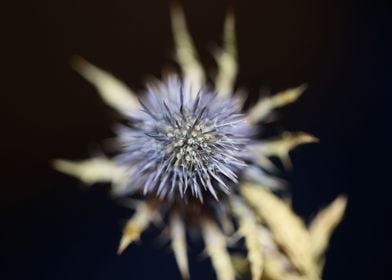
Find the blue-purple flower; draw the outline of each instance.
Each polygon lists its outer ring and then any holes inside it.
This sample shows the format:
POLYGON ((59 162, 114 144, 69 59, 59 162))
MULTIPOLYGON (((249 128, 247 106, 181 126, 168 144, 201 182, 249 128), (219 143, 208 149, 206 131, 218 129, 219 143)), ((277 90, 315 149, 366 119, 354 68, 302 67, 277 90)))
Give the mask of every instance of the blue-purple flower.
POLYGON ((245 115, 241 113, 241 104, 238 98, 222 97, 208 87, 198 88, 194 94, 191 87, 184 84, 178 76, 171 76, 167 80, 149 86, 147 90, 140 98, 140 111, 130 112, 127 116, 133 123, 129 126, 122 126, 117 129, 118 135, 118 141, 121 151, 116 160, 118 164, 128 169, 129 189, 135 188, 143 191, 143 195, 152 194, 157 195, 161 198, 176 199, 187 201, 190 196, 195 197, 203 202, 204 198, 212 195, 217 201, 219 197, 235 191, 239 173, 251 158, 249 148, 254 131, 248 122, 245 115))

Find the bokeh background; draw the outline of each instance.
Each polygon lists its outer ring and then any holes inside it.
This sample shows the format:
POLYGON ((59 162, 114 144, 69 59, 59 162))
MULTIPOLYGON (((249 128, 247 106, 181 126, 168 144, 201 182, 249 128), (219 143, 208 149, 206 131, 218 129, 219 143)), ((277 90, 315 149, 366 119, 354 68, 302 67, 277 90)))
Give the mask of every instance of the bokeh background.
MULTIPOLYGON (((79 1, 71 0, 39 1, 15 1, 2 5, 1 30, 1 113, 1 182, 0 241, 2 257, 0 275, 2 279, 180 279, 173 256, 166 247, 160 247, 152 229, 145 235, 141 246, 132 246, 121 256, 115 255, 122 227, 131 210, 122 208, 109 198, 107 184, 87 189, 76 180, 51 170, 50 161, 55 158, 84 159, 101 148, 103 140, 114 135, 111 129, 116 116, 99 98, 92 86, 70 69, 69 62, 72 55, 78 54, 118 76, 135 89, 141 90, 148 75, 160 76, 162 67, 172 66, 172 35, 170 30, 169 1, 145 0, 79 1)), ((390 177, 388 152, 390 147, 390 102, 392 69, 391 8, 387 1, 289 0, 265 1, 217 1, 195 0, 183 2, 189 25, 205 67, 213 71, 214 64, 210 52, 216 44, 220 44, 224 15, 230 6, 236 14, 240 70, 237 86, 248 88, 251 96, 249 105, 259 96, 261 88, 268 88, 273 92, 305 82, 309 83, 309 89, 298 102, 279 111, 279 123, 266 126, 265 137, 284 131, 306 131, 320 138, 320 144, 300 147, 292 153, 294 169, 282 176, 290 182, 295 210, 309 220, 313 213, 343 192, 350 197, 346 216, 332 238, 323 279, 388 279, 391 262, 389 243, 390 177)), ((190 247, 191 273, 194 279, 215 279, 209 260, 200 256, 200 247, 190 247)))

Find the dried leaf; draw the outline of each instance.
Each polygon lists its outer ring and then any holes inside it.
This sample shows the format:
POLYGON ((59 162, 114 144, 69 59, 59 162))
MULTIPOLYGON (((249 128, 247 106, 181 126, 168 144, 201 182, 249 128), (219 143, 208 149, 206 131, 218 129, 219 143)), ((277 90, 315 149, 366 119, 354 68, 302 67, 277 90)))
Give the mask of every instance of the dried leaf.
POLYGON ((183 72, 184 76, 184 83, 189 84, 192 88, 195 95, 197 94, 197 90, 203 86, 205 78, 203 69, 198 60, 195 48, 187 27, 186 22, 183 11, 179 6, 173 5, 171 12, 172 26, 173 34, 175 42, 175 52, 176 58, 183 72))
POLYGON ((303 93, 306 88, 306 85, 302 85, 295 88, 291 88, 282 92, 277 93, 273 96, 261 99, 257 103, 249 112, 249 118, 252 123, 256 123, 262 120, 276 108, 284 106, 297 100, 298 97, 303 93))
POLYGON ((232 197, 232 199, 230 200, 233 211, 236 216, 238 220, 239 226, 239 232, 245 239, 246 246, 248 251, 248 259, 250 264, 250 268, 253 280, 257 280, 261 279, 262 274, 263 270, 263 250, 261 242, 259 238, 259 226, 257 220, 257 218, 248 206, 242 201, 237 197, 232 197))
POLYGON ((136 95, 128 88, 126 84, 119 80, 111 74, 103 70, 92 64, 83 58, 77 56, 72 59, 71 64, 72 67, 87 80, 95 86, 104 102, 115 109, 119 112, 125 115, 131 111, 137 109, 139 105, 136 95))
POLYGON ((233 265, 231 261, 229 253, 227 250, 226 237, 219 228, 212 220, 208 219, 204 219, 201 225, 203 237, 206 245, 206 253, 210 256, 212 264, 214 268, 217 275, 217 280, 235 280, 235 273, 233 265))
POLYGON ((340 222, 343 216, 347 203, 347 196, 342 195, 337 198, 329 205, 318 213, 311 223, 309 229, 311 240, 312 247, 314 254, 317 258, 323 255, 333 231, 340 222))
POLYGON ((235 19, 233 11, 229 11, 226 17, 224 28, 223 49, 217 49, 214 54, 218 67, 218 71, 217 76, 215 82, 215 87, 219 94, 227 96, 233 92, 234 86, 235 81, 238 69, 237 62, 236 37, 235 39, 235 19))
POLYGON ((186 233, 183 221, 182 222, 181 218, 177 212, 171 214, 170 218, 171 218, 170 222, 171 236, 172 244, 171 242, 172 249, 174 253, 176 261, 183 279, 189 279, 190 277, 189 273, 187 253, 186 242, 186 233))
POLYGON ((317 279, 317 271, 311 247, 309 234, 302 220, 290 209, 288 205, 266 189, 262 187, 247 183, 246 183, 241 186, 241 192, 243 196, 256 210, 261 219, 266 223, 272 234, 274 239, 285 252, 294 266, 299 272, 309 276, 313 279, 317 279))

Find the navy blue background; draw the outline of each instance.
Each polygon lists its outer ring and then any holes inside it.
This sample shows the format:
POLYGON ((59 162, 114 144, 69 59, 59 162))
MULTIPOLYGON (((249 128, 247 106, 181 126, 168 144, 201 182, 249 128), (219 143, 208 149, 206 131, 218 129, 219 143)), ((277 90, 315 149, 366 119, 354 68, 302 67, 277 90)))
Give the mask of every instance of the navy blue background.
MULTIPOLYGON (((100 185, 87 190, 76 180, 51 170, 49 164, 52 158, 86 158, 106 139, 113 135, 111 128, 116 116, 98 97, 93 88, 68 67, 70 56, 77 54, 112 72, 136 89, 141 89, 147 75, 160 75, 162 67, 171 63, 172 37, 170 31, 168 1, 141 1, 43 1, 15 1, 3 8, 1 40, 1 109, 4 114, 1 118, 1 220, 0 241, 2 258, 0 273, 6 279, 180 279, 172 253, 157 245, 154 229, 143 237, 143 246, 132 246, 121 257, 115 254, 122 226, 131 213, 118 205, 108 197, 108 186, 100 185)), ((264 135, 269 136, 284 130, 309 132, 322 139, 319 144, 300 147, 292 153, 294 169, 284 176, 290 181, 296 211, 308 219, 320 208, 344 192, 349 196, 348 212, 332 239, 323 279, 388 279, 391 256, 389 248, 390 172, 390 96, 392 89, 390 4, 374 1, 286 0, 272 1, 200 1, 185 1, 185 9, 190 27, 205 66, 209 69, 214 66, 209 50, 220 41, 225 12, 230 5, 236 13, 241 73, 238 80, 238 86, 250 88, 250 103, 256 99, 262 85, 274 91, 307 82, 310 88, 298 102, 279 111, 279 125, 270 125, 264 135)), ((208 260, 200 258, 200 246, 190 247, 191 273, 194 279, 215 279, 208 260)))

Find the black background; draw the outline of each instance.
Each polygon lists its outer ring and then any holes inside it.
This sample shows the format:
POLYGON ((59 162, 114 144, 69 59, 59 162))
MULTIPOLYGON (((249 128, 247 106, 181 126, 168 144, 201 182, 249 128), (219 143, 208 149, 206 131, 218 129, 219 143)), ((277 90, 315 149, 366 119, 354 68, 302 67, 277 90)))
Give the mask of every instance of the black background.
MULTIPOLYGON (((3 257, 0 274, 6 273, 4 279, 179 279, 173 256, 166 248, 159 248, 152 232, 147 233, 142 246, 132 246, 121 257, 115 254, 123 223, 131 212, 118 206, 108 196, 108 186, 102 185, 86 190, 74 179, 51 170, 48 163, 54 158, 85 158, 98 148, 104 139, 113 135, 111 128, 116 118, 113 112, 101 101, 93 88, 68 67, 70 56, 78 54, 120 77, 135 89, 142 89, 145 78, 151 75, 159 76, 163 67, 172 63, 172 36, 170 30, 168 2, 149 0, 79 1, 16 1, 2 8, 1 57, 1 111, 6 114, 1 117, 1 223, 0 244, 3 257)), ((309 89, 297 103, 280 110, 280 121, 271 134, 285 130, 310 132, 321 139, 320 144, 304 146, 292 152, 294 169, 286 175, 290 182, 296 211, 308 219, 318 209, 333 200, 338 194, 345 193, 349 196, 348 212, 332 239, 323 279, 389 279, 391 260, 387 228, 390 222, 390 163, 388 155, 390 139, 391 52, 390 5, 375 1, 285 0, 271 1, 195 1, 184 3, 189 25, 205 67, 211 70, 214 65, 209 50, 221 41, 222 24, 226 10, 231 6, 236 13, 240 68, 238 86, 248 88, 254 101, 263 86, 275 91, 305 82, 309 83, 309 89)), ((213 279, 213 273, 208 260, 201 258, 197 248, 191 248, 191 272, 194 279, 213 279)))

